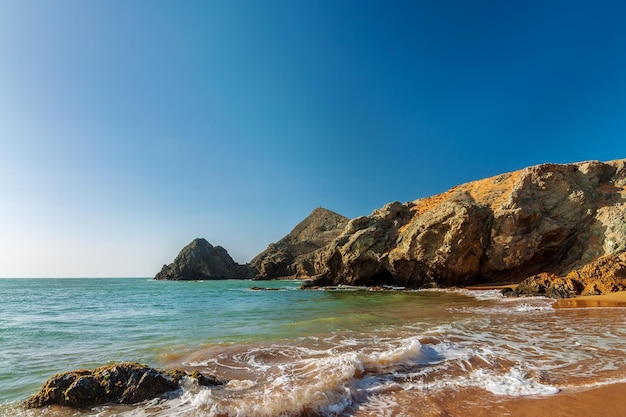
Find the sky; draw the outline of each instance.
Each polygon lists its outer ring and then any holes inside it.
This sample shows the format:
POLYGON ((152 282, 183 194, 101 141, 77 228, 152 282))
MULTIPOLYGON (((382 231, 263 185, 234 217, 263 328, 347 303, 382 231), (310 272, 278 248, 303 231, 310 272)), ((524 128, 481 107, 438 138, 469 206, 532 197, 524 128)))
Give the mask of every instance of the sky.
POLYGON ((315 208, 321 206, 351 218, 367 214, 391 201, 410 201, 436 194, 459 184, 546 162, 561 163, 626 158, 626 3, 619 1, 474 1, 260 0, 256 1, 74 0, 36 1, 0 0, 0 277, 152 277, 196 236, 226 248, 235 260, 243 264, 287 233, 315 208))

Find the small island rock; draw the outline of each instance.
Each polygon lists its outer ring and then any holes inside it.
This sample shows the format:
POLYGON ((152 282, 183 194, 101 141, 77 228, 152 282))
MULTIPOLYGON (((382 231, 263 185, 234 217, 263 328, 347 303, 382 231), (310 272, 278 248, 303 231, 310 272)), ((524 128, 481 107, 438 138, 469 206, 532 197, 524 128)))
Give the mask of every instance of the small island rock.
POLYGON ((173 263, 163 266, 162 270, 154 276, 156 280, 206 280, 229 279, 250 279, 256 275, 256 270, 249 265, 240 265, 233 260, 225 249, 220 246, 213 246, 206 240, 202 238, 197 238, 183 248, 175 259, 173 263))

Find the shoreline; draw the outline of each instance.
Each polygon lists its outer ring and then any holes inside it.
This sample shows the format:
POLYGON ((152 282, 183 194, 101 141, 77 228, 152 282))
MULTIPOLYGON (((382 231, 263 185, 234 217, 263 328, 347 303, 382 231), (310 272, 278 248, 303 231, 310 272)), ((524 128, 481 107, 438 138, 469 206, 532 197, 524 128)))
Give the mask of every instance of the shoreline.
MULTIPOLYGON (((626 397, 622 396, 626 388, 626 383, 618 382, 616 383, 583 389, 565 389, 559 393, 552 396, 540 397, 526 397, 506 399, 501 401, 499 405, 504 409, 509 417, 590 417, 594 416, 613 417, 620 417, 624 415, 624 407, 626 407, 626 397)), ((486 416, 490 414, 470 414, 476 417, 486 416)))
MULTIPOLYGON (((581 295, 571 298, 567 298, 555 299, 555 301, 552 305, 555 309, 566 308, 590 308, 597 307, 601 308, 608 307, 626 307, 626 291, 619 291, 608 294, 583 296, 581 295)), ((479 285, 464 287, 468 290, 472 291, 495 290, 501 290, 507 288, 515 289, 518 284, 504 284, 500 285, 479 285)))
POLYGON ((553 305, 554 308, 580 308, 603 307, 626 307, 626 291, 621 291, 608 294, 588 296, 579 296, 568 299, 558 299, 553 305))

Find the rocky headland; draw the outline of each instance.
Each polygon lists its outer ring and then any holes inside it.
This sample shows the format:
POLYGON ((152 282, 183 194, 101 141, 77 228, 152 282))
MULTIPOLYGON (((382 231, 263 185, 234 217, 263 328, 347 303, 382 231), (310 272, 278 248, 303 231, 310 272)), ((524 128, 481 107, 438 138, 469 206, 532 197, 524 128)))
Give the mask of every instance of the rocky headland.
POLYGON ((315 263, 317 275, 310 285, 394 285, 412 288, 462 286, 499 283, 520 283, 513 295, 537 294, 555 297, 569 297, 580 294, 599 294, 626 289, 626 159, 603 163, 595 161, 564 165, 544 164, 458 186, 438 195, 406 203, 391 203, 367 216, 350 220, 343 233, 320 251, 315 263))
POLYGON ((193 378, 201 385, 208 386, 222 385, 224 383, 213 376, 206 376, 197 371, 189 372, 181 370, 162 371, 137 363, 128 362, 110 365, 91 370, 84 369, 66 372, 52 376, 46 381, 38 392, 23 403, 26 408, 38 408, 50 405, 60 405, 78 408, 92 407, 104 404, 131 404, 158 397, 168 392, 179 389, 179 384, 183 378, 193 378))
POLYGON ((310 279, 308 287, 346 285, 371 286, 389 286, 413 288, 464 286, 483 284, 519 284, 515 290, 509 290, 508 295, 543 295, 558 298, 609 293, 626 289, 626 159, 607 162, 592 161, 570 164, 544 164, 460 185, 438 195, 404 203, 392 202, 368 215, 351 220, 325 209, 317 208, 290 233, 254 258, 248 266, 236 265, 221 247, 199 251, 183 249, 173 264, 164 267, 156 279, 209 279, 217 277, 270 279, 284 277, 310 279), (201 260, 204 256, 217 257, 217 261, 201 260), (216 273, 215 263, 226 267, 216 273))
POLYGON ((193 280, 238 279, 250 279, 256 275, 256 270, 248 265, 241 265, 235 262, 224 248, 220 246, 213 246, 206 240, 202 238, 197 238, 183 248, 171 264, 163 266, 160 272, 156 274, 155 279, 160 280, 193 280))
POLYGON ((257 270, 257 279, 272 279, 288 277, 308 277, 316 274, 315 261, 319 255, 318 251, 326 246, 342 233, 349 219, 339 214, 323 208, 317 208, 301 222, 287 235, 277 242, 269 245, 267 249, 255 257, 249 264, 257 270))

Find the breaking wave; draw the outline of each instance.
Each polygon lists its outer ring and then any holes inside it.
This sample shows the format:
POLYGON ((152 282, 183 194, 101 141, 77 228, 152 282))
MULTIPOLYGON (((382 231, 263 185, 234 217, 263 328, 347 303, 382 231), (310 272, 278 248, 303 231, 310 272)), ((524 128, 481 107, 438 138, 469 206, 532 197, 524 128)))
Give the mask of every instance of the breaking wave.
POLYGON ((444 341, 430 343, 413 336, 399 339, 390 338, 311 340, 301 344, 273 344, 268 346, 224 347, 219 352, 212 348, 205 352, 211 359, 196 358, 183 364, 186 366, 211 371, 230 377, 230 381, 223 387, 206 388, 189 381, 175 397, 147 402, 140 407, 121 412, 117 407, 103 408, 97 416, 102 417, 116 415, 127 417, 152 416, 243 416, 258 417, 281 416, 335 416, 348 415, 357 408, 363 413, 376 414, 394 405, 394 394, 412 392, 417 395, 438 390, 477 388, 499 395, 517 396, 530 395, 550 395, 559 391, 558 387, 541 382, 537 373, 524 368, 519 364, 510 362, 485 349, 477 350, 467 344, 444 341))

